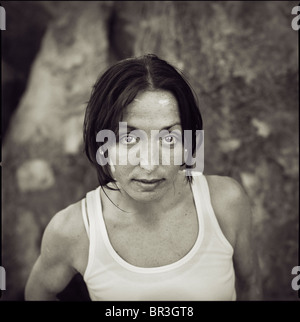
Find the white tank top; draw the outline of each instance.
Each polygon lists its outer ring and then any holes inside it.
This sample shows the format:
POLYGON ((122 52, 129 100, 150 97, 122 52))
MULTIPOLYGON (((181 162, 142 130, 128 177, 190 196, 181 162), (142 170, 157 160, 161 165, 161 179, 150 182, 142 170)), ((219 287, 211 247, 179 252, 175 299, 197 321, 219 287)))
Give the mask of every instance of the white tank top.
POLYGON ((199 229, 197 240, 191 250, 179 260, 170 264, 158 267, 145 268, 135 266, 127 262, 119 256, 110 243, 103 216, 100 195, 100 187, 93 191, 87 193, 86 197, 82 201, 82 209, 83 219, 89 239, 89 255, 86 270, 83 277, 92 301, 171 301, 175 300, 182 301, 191 301, 236 300, 235 283, 235 277, 232 258, 233 248, 223 234, 218 223, 211 204, 208 185, 204 175, 193 177, 192 189, 198 217, 199 229))

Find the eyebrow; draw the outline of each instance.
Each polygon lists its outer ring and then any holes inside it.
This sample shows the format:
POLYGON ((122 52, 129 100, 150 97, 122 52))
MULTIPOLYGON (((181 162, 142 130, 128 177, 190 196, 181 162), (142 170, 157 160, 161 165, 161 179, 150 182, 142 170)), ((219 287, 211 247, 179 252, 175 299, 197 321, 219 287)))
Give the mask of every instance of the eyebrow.
MULTIPOLYGON (((181 127, 181 123, 179 122, 177 122, 173 124, 162 128, 158 131, 167 130, 168 130, 177 125, 180 125, 181 127)), ((137 128, 129 125, 127 125, 127 128, 129 131, 138 130, 137 128)))

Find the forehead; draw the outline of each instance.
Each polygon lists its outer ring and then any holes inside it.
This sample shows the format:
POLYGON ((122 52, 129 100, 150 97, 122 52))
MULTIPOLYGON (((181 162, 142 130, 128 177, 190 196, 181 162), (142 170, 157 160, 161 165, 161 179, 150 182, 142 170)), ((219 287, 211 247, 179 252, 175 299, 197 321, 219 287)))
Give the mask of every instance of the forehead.
POLYGON ((172 93, 167 91, 159 90, 153 91, 147 91, 139 93, 133 101, 125 109, 122 121, 127 122, 131 126, 141 129, 150 127, 154 129, 159 128, 159 129, 172 125, 170 124, 180 123, 180 117, 178 103, 176 99, 172 93))

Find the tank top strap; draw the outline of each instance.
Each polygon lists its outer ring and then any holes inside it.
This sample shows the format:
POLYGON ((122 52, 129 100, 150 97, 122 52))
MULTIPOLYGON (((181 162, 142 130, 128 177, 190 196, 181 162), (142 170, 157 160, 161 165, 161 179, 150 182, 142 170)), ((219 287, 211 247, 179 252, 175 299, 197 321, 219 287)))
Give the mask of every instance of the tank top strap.
POLYGON ((229 242, 222 231, 212 205, 210 192, 208 183, 207 178, 203 175, 194 177, 197 195, 194 194, 195 202, 202 208, 202 212, 205 216, 204 221, 206 228, 210 227, 215 233, 218 237, 222 244, 231 252, 233 251, 232 245, 229 242))
POLYGON ((205 208, 206 211, 208 211, 210 216, 212 215, 212 213, 213 209, 209 206, 211 206, 211 202, 210 193, 206 177, 202 174, 203 175, 196 176, 192 179, 195 181, 195 185, 198 193, 197 193, 196 197, 201 205, 201 206, 205 208))
POLYGON ((95 189, 95 190, 88 192, 86 196, 86 204, 87 214, 87 218, 89 222, 89 228, 91 234, 91 230, 95 223, 99 210, 97 209, 97 205, 95 193, 98 189, 95 189))
POLYGON ((199 220, 199 216, 202 216, 203 218, 203 198, 201 188, 201 178, 199 177, 203 177, 202 172, 200 175, 198 174, 194 176, 193 177, 193 181, 191 185, 194 199, 195 204, 197 212, 198 218, 199 220))
POLYGON ((83 198, 81 201, 81 211, 84 225, 88 238, 90 238, 89 225, 88 217, 86 207, 86 198, 83 198))
POLYGON ((88 261, 85 273, 84 272, 84 277, 87 276, 93 265, 93 264, 97 250, 97 242, 100 236, 99 231, 99 215, 101 215, 101 209, 99 209, 97 198, 97 193, 101 193, 99 192, 100 186, 94 190, 87 193, 85 198, 82 201, 82 213, 83 219, 87 232, 89 239, 89 252, 88 261))

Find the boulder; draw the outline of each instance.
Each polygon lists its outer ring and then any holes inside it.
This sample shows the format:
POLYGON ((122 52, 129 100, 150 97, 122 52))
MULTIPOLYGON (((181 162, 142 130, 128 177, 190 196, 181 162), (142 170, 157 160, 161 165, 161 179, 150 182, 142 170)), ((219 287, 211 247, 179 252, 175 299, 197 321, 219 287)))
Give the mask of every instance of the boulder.
POLYGON ((25 92, 12 119, 3 147, 3 264, 7 272, 7 283, 6 300, 22 299, 25 282, 38 251, 43 229, 57 211, 78 200, 97 185, 96 175, 82 152, 82 123, 86 104, 95 80, 111 63, 129 56, 136 56, 146 53, 154 53, 180 68, 189 80, 197 96, 204 122, 205 140, 205 174, 230 175, 242 184, 250 198, 253 209, 254 236, 260 263, 265 300, 296 300, 297 294, 291 288, 291 268, 297 265, 298 239, 298 113, 298 35, 291 27, 291 10, 298 2, 227 2, 161 1, 57 2, 52 1, 38 4, 51 15, 40 48, 32 65, 25 92))

